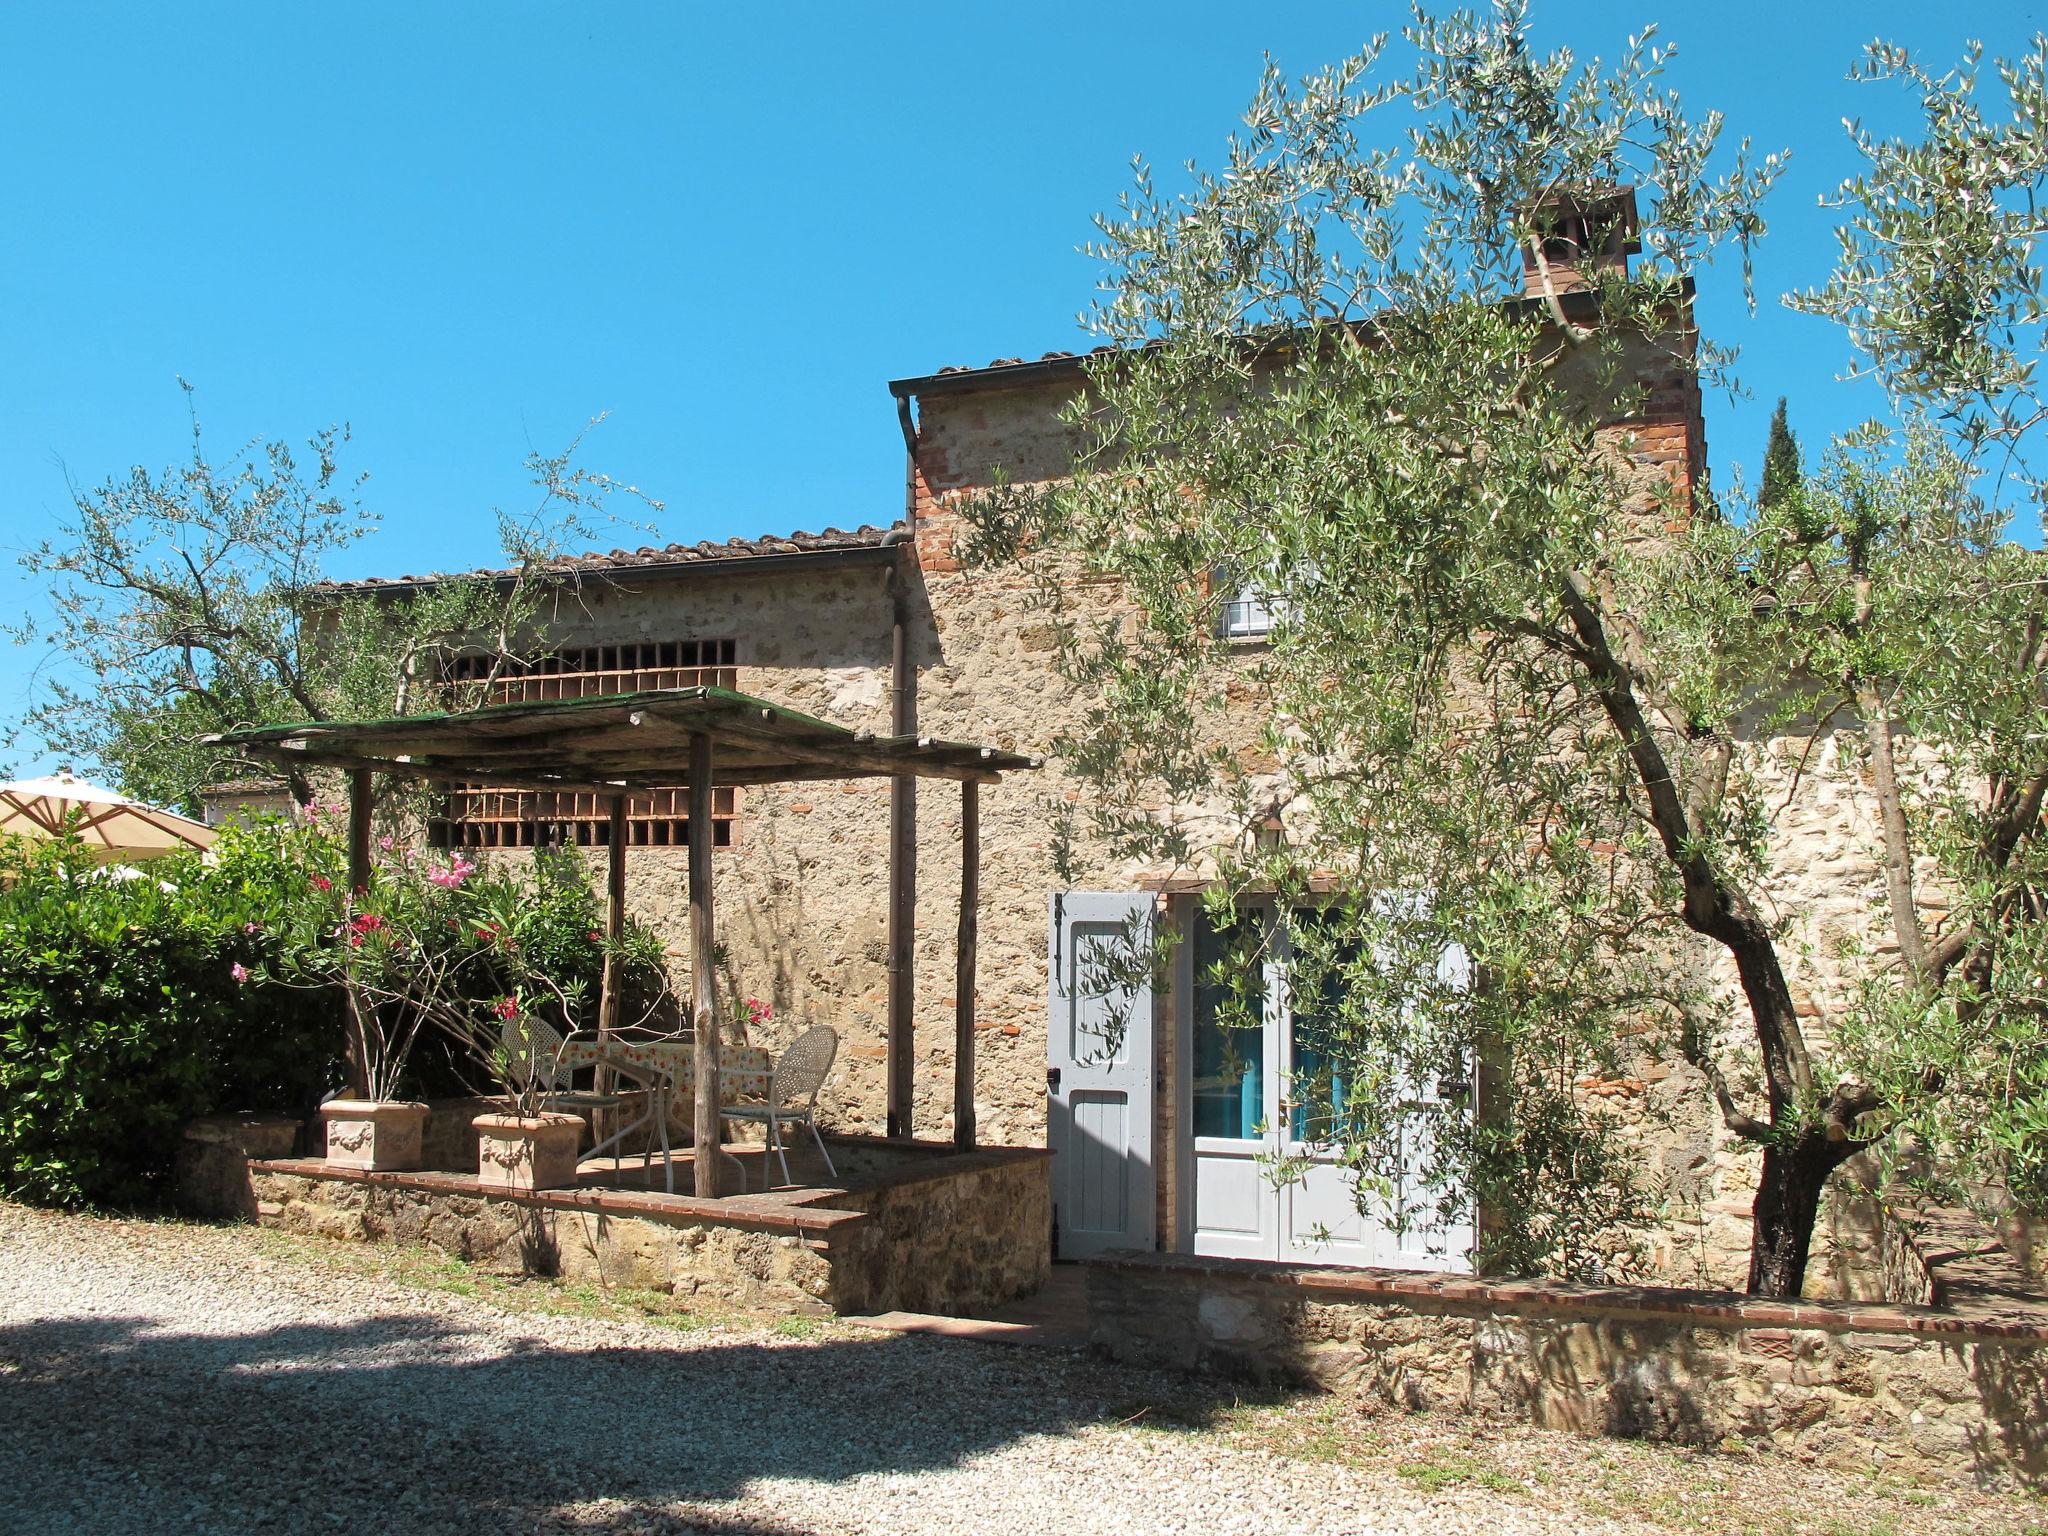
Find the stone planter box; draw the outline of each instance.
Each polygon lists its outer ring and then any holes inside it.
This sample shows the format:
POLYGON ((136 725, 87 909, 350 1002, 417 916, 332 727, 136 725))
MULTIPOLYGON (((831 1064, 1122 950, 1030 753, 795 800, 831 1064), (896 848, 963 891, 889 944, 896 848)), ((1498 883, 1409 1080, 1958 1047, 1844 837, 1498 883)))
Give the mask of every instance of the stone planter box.
POLYGON ((333 1100, 321 1106, 320 1115, 326 1124, 326 1159, 339 1165, 374 1170, 409 1171, 421 1168, 423 1127, 429 1106, 418 1102, 333 1100))
POLYGON ((486 1187, 520 1190, 550 1189, 574 1186, 577 1180, 577 1160, 584 1123, 581 1116, 556 1112, 544 1112, 530 1117, 498 1113, 479 1115, 471 1122, 478 1133, 478 1180, 486 1187))

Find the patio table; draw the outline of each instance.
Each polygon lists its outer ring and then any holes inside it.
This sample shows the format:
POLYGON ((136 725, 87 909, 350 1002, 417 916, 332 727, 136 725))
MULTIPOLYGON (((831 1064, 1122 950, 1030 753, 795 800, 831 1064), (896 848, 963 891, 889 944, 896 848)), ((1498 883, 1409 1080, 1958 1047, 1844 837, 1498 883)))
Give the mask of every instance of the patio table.
MULTIPOLYGON (((678 1091, 694 1093, 694 1040, 677 1037, 647 1038, 613 1037, 601 1041, 595 1034, 578 1034, 565 1040, 560 1059, 566 1069, 606 1067, 645 1088, 649 1094, 649 1110, 594 1146, 588 1156, 595 1157, 652 1121, 663 1152, 666 1190, 673 1194, 673 1164, 667 1137, 667 1108, 678 1091)), ((773 1059, 764 1048, 741 1047, 731 1053, 731 1065, 720 1065, 720 1102, 765 1098, 773 1059)))

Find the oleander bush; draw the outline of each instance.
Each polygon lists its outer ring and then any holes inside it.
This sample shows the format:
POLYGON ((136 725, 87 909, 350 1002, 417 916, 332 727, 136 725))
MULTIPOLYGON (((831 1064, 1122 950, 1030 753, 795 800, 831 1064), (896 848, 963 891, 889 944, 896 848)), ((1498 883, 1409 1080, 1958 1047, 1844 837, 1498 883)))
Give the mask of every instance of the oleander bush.
MULTIPOLYGON (((163 1203, 182 1125, 197 1116, 239 1110, 308 1114, 323 1096, 347 1086, 351 998, 376 1010, 376 1031, 386 1042, 376 1092, 430 1096, 476 1089, 485 1077, 431 1022, 406 1016, 410 1000, 378 979, 427 971, 449 978, 459 1003, 484 1020, 510 1007, 574 1028, 594 1013, 604 957, 601 914, 580 857, 543 852, 530 869, 509 862, 483 868, 386 849, 366 892, 348 891, 341 842, 321 818, 223 830, 214 847, 130 866, 98 866, 81 844, 0 838, 0 1196, 44 1204, 132 1208, 163 1203)), ((630 1017, 664 996, 657 945, 637 927, 627 935, 630 1017)))

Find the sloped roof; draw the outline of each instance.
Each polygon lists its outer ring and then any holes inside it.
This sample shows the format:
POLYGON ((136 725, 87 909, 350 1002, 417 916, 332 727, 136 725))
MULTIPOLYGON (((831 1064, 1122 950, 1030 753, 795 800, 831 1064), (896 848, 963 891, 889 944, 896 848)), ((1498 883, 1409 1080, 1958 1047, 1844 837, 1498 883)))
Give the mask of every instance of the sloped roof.
MULTIPOLYGON (((803 531, 758 537, 598 551, 563 557, 545 567, 550 573, 564 576, 597 575, 628 572, 655 573, 680 568, 782 557, 846 553, 882 549, 891 534, 906 527, 901 522, 885 527, 865 524, 850 530, 828 527, 816 533, 803 531)), ((323 590, 341 593, 369 592, 435 585, 464 580, 507 580, 516 573, 508 569, 483 568, 460 572, 438 572, 389 578, 375 577, 323 584, 323 590)))

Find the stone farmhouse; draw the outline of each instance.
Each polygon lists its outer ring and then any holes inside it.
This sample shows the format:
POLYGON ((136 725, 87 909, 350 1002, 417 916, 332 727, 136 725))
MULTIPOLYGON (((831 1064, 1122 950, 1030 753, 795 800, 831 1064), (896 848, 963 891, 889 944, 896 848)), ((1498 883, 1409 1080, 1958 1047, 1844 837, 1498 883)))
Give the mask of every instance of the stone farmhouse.
MULTIPOLYGON (((843 530, 589 554, 566 564, 545 657, 498 685, 501 700, 540 699, 703 683, 730 687, 861 730, 923 734, 1047 757, 1043 772, 1016 776, 983 797, 974 1118, 982 1142, 1054 1146, 1056 1243, 1070 1257, 1115 1248, 1427 1269, 1464 1268, 1471 1232, 1362 1216, 1335 1167, 1276 1190, 1257 1162, 1286 1127, 1281 1098, 1292 1051, 1280 984, 1243 1072, 1220 1071, 1221 1032, 1193 981, 1204 940, 1191 884, 1081 847, 1084 877, 1073 890, 1054 875, 1053 808, 1084 793, 1050 749, 1078 708, 1052 664, 1054 633, 1026 601, 1022 575, 965 568, 955 554, 961 503, 996 482, 1039 483, 1067 473, 1073 445, 1058 416, 1083 381, 1084 357, 1058 353, 941 370, 890 382, 907 457, 901 514, 843 530), (1093 1003, 1067 987, 1079 944, 1136 913, 1173 927, 1181 960, 1106 1061, 1087 1050, 1093 1003)), ((954 915, 958 898, 960 806, 943 785, 861 781, 720 791, 715 832, 720 918, 731 990, 769 1005, 769 1016, 747 1027, 753 1043, 773 1048, 814 1022, 833 1025, 843 1045, 824 1107, 841 1128, 939 1139, 953 1134, 954 915)), ((1635 1077, 1583 1085, 1626 1113, 1656 1108, 1661 1129, 1643 1143, 1671 1215, 1656 1248, 1671 1280, 1740 1284, 1748 1243, 1748 1194, 1754 1176, 1682 1066, 1646 1064, 1635 1077)), ((1645 406, 1607 431, 1634 462, 1633 492, 1646 519, 1683 513, 1707 474, 1700 390, 1684 342, 1640 353, 1645 406)), ((490 850, 564 839, 596 850, 608 827, 595 798, 467 787, 452 794, 432 833, 441 845, 490 850)), ((681 798, 637 796, 630 810, 629 906, 684 954, 687 929, 681 798)), ((1265 615, 1254 594, 1221 594, 1216 622, 1248 652, 1264 643, 1265 615)), ((1816 1281, 1829 1286, 1830 1242, 1820 1234, 1816 1281)), ((1816 817, 1852 815, 1823 791, 1816 817)), ((395 593, 432 576, 362 584, 395 593)), ((1627 261, 1619 239, 1600 259, 1627 261)))

